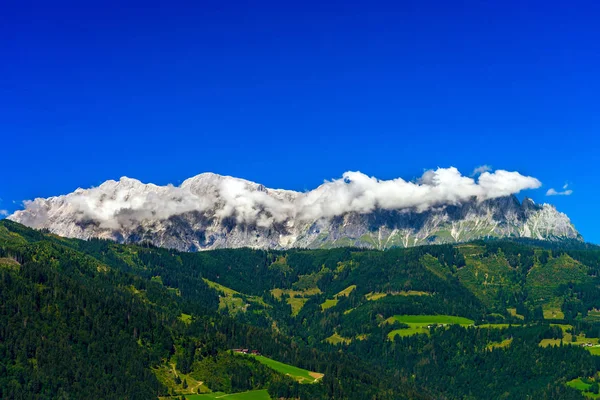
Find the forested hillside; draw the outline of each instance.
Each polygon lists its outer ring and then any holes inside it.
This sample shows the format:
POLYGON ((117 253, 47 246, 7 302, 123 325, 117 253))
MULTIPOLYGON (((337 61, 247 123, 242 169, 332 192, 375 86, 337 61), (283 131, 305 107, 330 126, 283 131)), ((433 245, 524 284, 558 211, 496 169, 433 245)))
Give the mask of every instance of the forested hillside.
POLYGON ((355 249, 265 251, 246 249, 185 253, 143 245, 121 245, 110 241, 66 239, 4 220, 0 224, 0 398, 104 398, 198 398, 198 393, 233 393, 265 389, 271 398, 308 399, 391 399, 414 398, 459 399, 514 398, 556 399, 583 398, 583 393, 568 382, 584 378, 593 392, 600 367, 600 291, 600 249, 578 243, 549 246, 547 242, 497 240, 380 251, 355 249), (287 371, 314 371, 315 381, 298 379, 287 371), (266 359, 241 355, 231 349, 255 350, 266 359))

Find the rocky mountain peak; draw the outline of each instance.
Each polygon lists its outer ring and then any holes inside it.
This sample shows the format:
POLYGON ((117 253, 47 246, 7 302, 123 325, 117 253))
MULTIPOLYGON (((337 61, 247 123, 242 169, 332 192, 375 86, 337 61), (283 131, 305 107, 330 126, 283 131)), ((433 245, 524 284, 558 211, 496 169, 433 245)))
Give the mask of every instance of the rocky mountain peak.
MULTIPOLYGON (((186 250, 199 250, 226 247, 248 247, 267 248, 359 246, 379 248, 404 247, 433 243, 448 243, 488 237, 527 237, 552 240, 581 238, 567 216, 548 204, 538 205, 527 197, 520 203, 515 195, 502 195, 506 190, 491 189, 497 195, 491 195, 468 178, 456 179, 456 170, 429 171, 423 182, 415 183, 400 180, 380 181, 359 173, 346 173, 342 179, 325 183, 312 191, 303 193, 289 190, 271 189, 252 181, 210 173, 202 173, 186 180, 179 186, 160 186, 125 177, 107 181, 95 188, 79 189, 66 195, 34 200, 23 210, 15 212, 10 219, 35 228, 44 228, 63 236, 83 238, 98 237, 130 242, 145 240, 157 245, 186 250), (452 195, 457 183, 446 187, 445 178, 463 185, 452 195)), ((503 171, 500 175, 486 179, 495 182, 509 172, 503 171)))

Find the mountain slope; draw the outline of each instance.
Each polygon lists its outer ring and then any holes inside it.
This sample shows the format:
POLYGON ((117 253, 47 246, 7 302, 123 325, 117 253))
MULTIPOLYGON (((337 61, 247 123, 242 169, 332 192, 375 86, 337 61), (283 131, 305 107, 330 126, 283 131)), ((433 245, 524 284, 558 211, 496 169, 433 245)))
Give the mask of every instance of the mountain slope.
POLYGON ((565 384, 576 377, 594 377, 600 368, 600 358, 593 355, 598 347, 582 347, 583 343, 599 341, 600 277, 600 249, 566 249, 555 241, 550 249, 504 240, 480 241, 456 245, 439 245, 382 251, 351 248, 270 250, 229 249, 200 252, 179 252, 150 245, 125 245, 106 240, 67 239, 9 221, 0 222, 0 398, 154 398, 158 395, 187 395, 200 389, 229 393, 266 389, 272 398, 307 399, 435 399, 494 398, 579 399, 583 397, 565 384), (317 383, 304 385, 253 360, 229 351, 238 348, 256 349, 272 360, 325 374, 317 383), (477 326, 433 327, 416 332, 395 318, 400 315, 444 321, 459 317, 473 320, 477 326), (220 307, 220 297, 228 291, 242 306, 235 310, 220 307), (305 300, 295 313, 288 301, 292 295, 305 300))
MULTIPOLYGON (((308 399, 352 399, 375 398, 381 400, 411 398, 429 399, 434 396, 418 395, 412 385, 399 382, 396 376, 349 355, 340 355, 333 349, 314 349, 270 329, 249 325, 217 312, 218 293, 198 277, 198 262, 193 263, 194 279, 181 279, 181 274, 190 273, 180 258, 163 249, 120 245, 106 241, 82 241, 61 238, 30 229, 9 221, 0 221, 0 399, 70 399, 75 398, 134 399, 179 398, 181 394, 212 391, 234 393, 267 388, 272 398, 308 399), (326 370, 330 373, 316 384, 304 385, 251 359, 231 354, 230 349, 238 347, 257 349, 276 360, 311 370, 326 370), (186 377, 194 379, 193 391, 187 386, 186 377), (151 261, 156 261, 163 266, 153 266, 151 261)), ((245 258, 250 250, 228 250, 230 256, 245 258)), ((200 258, 208 253, 192 253, 200 258)), ((215 260, 222 269, 226 263, 215 260)))
MULTIPOLYGON (((411 205, 397 208, 370 188, 357 190, 351 180, 329 182, 312 191, 304 193, 278 189, 270 189, 250 181, 207 173, 186 180, 179 187, 144 184, 135 179, 123 178, 118 181, 107 181, 98 187, 90 189, 79 189, 67 195, 35 200, 26 204, 26 208, 11 215, 9 219, 34 228, 45 229, 62 236, 85 239, 94 237, 126 242, 148 241, 156 245, 185 251, 244 247, 282 249, 294 247, 319 248, 354 246, 375 248, 408 247, 417 245, 460 242, 488 237, 522 237, 549 240, 581 238, 567 216, 548 204, 537 205, 527 198, 521 204, 514 195, 442 196, 437 194, 439 186, 423 184, 417 188, 432 187, 438 203, 407 203, 403 193, 396 199, 398 203, 411 205)), ((384 187, 384 194, 395 191, 384 187)))

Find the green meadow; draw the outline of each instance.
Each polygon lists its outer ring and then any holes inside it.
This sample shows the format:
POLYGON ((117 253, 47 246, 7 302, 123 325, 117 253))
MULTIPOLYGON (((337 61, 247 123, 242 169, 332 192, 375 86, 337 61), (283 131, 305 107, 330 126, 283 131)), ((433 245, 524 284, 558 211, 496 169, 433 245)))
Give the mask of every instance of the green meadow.
POLYGON ((512 338, 508 338, 510 339, 505 339, 500 342, 491 342, 487 347, 489 350, 497 348, 502 348, 510 346, 513 340, 512 338))
POLYGON ((354 290, 356 289, 356 285, 352 285, 336 294, 333 299, 326 299, 324 303, 321 304, 322 311, 324 311, 328 309, 336 306, 338 302, 338 298, 343 296, 346 297, 354 290))
POLYGON ((410 327, 408 328, 392 330, 388 335, 388 338, 392 339, 397 335, 403 337, 418 334, 429 334, 429 325, 451 325, 472 326, 475 321, 463 317, 443 315, 396 315, 385 321, 391 323, 397 321, 406 324, 410 327))
POLYGON ((542 339, 539 344, 539 345, 543 347, 552 346, 559 346, 562 340, 563 345, 571 345, 580 346, 584 344, 590 344, 593 346, 585 346, 584 348, 592 354, 595 355, 600 355, 600 339, 592 337, 587 337, 583 334, 576 335, 573 341, 573 335, 567 331, 569 331, 573 329, 572 325, 568 324, 550 324, 553 326, 559 326, 563 331, 563 339, 542 339))
POLYGON ((427 292, 421 291, 409 290, 407 291, 385 292, 371 292, 365 295, 365 298, 370 301, 375 301, 388 296, 428 296, 432 294, 427 292))
POLYGON ((283 289, 276 288, 271 290, 271 294, 277 299, 281 299, 284 294, 287 295, 286 302, 291 306, 292 310, 292 316, 296 316, 298 314, 310 297, 321 293, 320 289, 316 288, 312 288, 303 290, 299 290, 283 289))
POLYGON ((263 364, 276 371, 289 376, 295 379, 301 383, 312 383, 316 382, 322 378, 323 374, 310 371, 280 362, 261 355, 262 356, 258 356, 250 355, 263 364))
POLYGON ((523 325, 519 324, 515 324, 501 323, 497 323, 495 324, 483 324, 475 326, 478 328, 499 329, 502 329, 512 327, 519 327, 523 325))
POLYGON ((266 390, 255 390, 253 391, 243 392, 239 393, 227 394, 220 392, 216 392, 207 394, 193 395, 187 395, 184 397, 188 400, 204 400, 213 399, 236 400, 271 400, 271 398, 266 390))
POLYGON ((219 310, 227 310, 230 315, 234 315, 240 312, 246 312, 252 303, 253 304, 261 306, 266 306, 261 297, 246 295, 218 283, 203 278, 203 281, 210 287, 220 292, 219 299, 219 310))
POLYGON ((338 333, 334 333, 329 337, 325 339, 325 341, 331 344, 336 345, 342 343, 347 344, 351 343, 352 339, 341 337, 338 333))
POLYGON ((342 343, 346 344, 346 345, 351 343, 354 339, 359 340, 363 340, 367 339, 368 335, 365 334, 357 335, 353 338, 346 338, 341 336, 336 332, 324 340, 325 341, 331 344, 336 345, 342 343))
POLYGON ((322 310, 324 311, 337 305, 338 301, 337 299, 326 299, 321 305, 322 310))
POLYGON ((591 392, 587 391, 591 388, 592 384, 590 383, 585 382, 584 379, 580 378, 576 378, 566 383, 568 386, 578 390, 582 392, 581 394, 588 398, 596 399, 600 398, 600 394, 595 394, 591 392))

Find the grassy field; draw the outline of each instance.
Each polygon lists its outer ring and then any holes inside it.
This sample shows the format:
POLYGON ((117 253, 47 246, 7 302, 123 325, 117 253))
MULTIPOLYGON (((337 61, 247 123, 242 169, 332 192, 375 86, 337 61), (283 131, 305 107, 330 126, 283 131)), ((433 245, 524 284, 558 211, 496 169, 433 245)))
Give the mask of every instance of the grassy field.
POLYGON ((240 293, 232 289, 215 282, 211 281, 207 279, 203 278, 204 282, 210 287, 228 296, 232 296, 235 294, 240 294, 240 293))
POLYGON ((509 347, 513 340, 512 338, 508 338, 510 339, 506 339, 500 342, 492 342, 486 347, 489 349, 500 348, 509 347))
POLYGON ((543 312, 544 319, 564 319, 564 314, 560 309, 556 309, 552 308, 553 309, 544 309, 543 312))
POLYGON ((182 313, 179 318, 181 321, 187 324, 190 324, 192 320, 192 316, 189 314, 182 313))
POLYGON ((271 290, 271 294, 279 300, 283 294, 289 295, 291 297, 308 297, 316 295, 321 293, 321 290, 318 288, 314 288, 303 290, 298 290, 282 289, 276 288, 271 290))
POLYGON ((324 311, 337 305, 338 301, 337 299, 326 299, 321 305, 322 311, 324 311))
POLYGON ((202 382, 195 379, 191 376, 176 371, 174 363, 167 365, 163 365, 156 368, 152 368, 152 371, 159 381, 167 387, 170 391, 174 390, 178 395, 197 394, 199 389, 201 393, 210 392, 209 388, 205 386, 202 382), (184 379, 187 383, 188 387, 184 389, 182 383, 184 379), (175 383, 175 376, 179 377, 181 383, 175 383))
POLYGON ((334 333, 334 334, 324 340, 331 344, 336 345, 340 343, 342 343, 349 344, 352 340, 352 339, 341 337, 338 333, 334 333))
POLYGON ((321 293, 320 288, 314 288, 303 290, 299 290, 281 289, 277 288, 271 290, 271 294, 277 299, 281 299, 284 294, 288 296, 286 299, 287 304, 291 305, 292 311, 292 316, 296 316, 310 297, 321 293))
MULTIPOLYGON (((567 344, 576 345, 581 345, 585 343, 590 343, 593 345, 597 345, 600 339, 596 338, 587 338, 583 335, 579 335, 575 337, 575 342, 572 341, 572 335, 566 332, 562 340, 564 345, 569 345, 567 344)), ((541 339, 540 346, 544 347, 552 345, 559 345, 561 340, 559 339, 541 339)), ((586 347, 586 349, 594 349, 594 347, 586 347)), ((594 352, 591 353, 595 354, 594 352)), ((597 348, 600 349, 600 347, 597 348)))
POLYGON ((370 301, 374 301, 378 300, 387 296, 387 293, 375 292, 371 292, 367 294, 366 293, 365 298, 370 301))
POLYGON ((486 324, 478 325, 475 327, 482 328, 501 329, 511 327, 517 327, 522 326, 519 324, 497 323, 498 324, 486 324))
POLYGON ((20 268, 20 264, 16 261, 10 258, 0 258, 0 267, 5 267, 5 268, 18 270, 20 268))
POLYGON ((544 318, 547 319, 564 319, 564 314, 561 310, 562 306, 562 299, 555 298, 547 303, 542 305, 544 318))
POLYGON ((424 296, 432 294, 427 292, 421 291, 409 290, 407 291, 402 291, 386 293, 378 292, 371 292, 365 295, 365 298, 370 301, 375 301, 379 299, 383 298, 387 296, 424 296))
POLYGON ((208 394, 194 395, 186 395, 185 398, 189 400, 204 400, 213 399, 236 400, 271 400, 271 398, 266 390, 255 390, 251 391, 239 393, 227 394, 220 392, 216 392, 208 394))
POLYGON ((582 378, 577 378, 567 382, 567 385, 578 390, 584 391, 585 390, 590 386, 592 385, 587 384, 580 379, 582 378))
POLYGON ((511 315, 520 319, 524 319, 524 316, 519 314, 517 314, 516 308, 507 308, 507 310, 510 314, 511 315))
POLYGON ((586 319, 592 322, 596 322, 600 321, 600 311, 595 309, 594 310, 590 310, 586 319))
POLYGON ((292 311, 292 316, 296 316, 300 311, 308 300, 307 298, 295 297, 291 297, 286 299, 287 305, 288 303, 291 307, 292 311))
POLYGON ((348 296, 352 291, 356 289, 356 285, 352 285, 336 294, 333 299, 326 299, 324 303, 321 304, 322 311, 324 311, 337 305, 338 301, 338 298, 342 296, 348 296))
POLYGON ((220 292, 219 301, 219 309, 226 309, 229 314, 233 315, 239 312, 245 312, 249 306, 244 299, 240 295, 240 293, 232 289, 211 281, 207 279, 203 279, 208 285, 210 287, 220 292))
POLYGON ((337 333, 334 333, 334 334, 324 340, 325 341, 331 344, 336 345, 342 343, 346 344, 350 344, 353 340, 361 340, 359 341, 365 340, 368 338, 368 334, 363 334, 357 335, 353 338, 347 338, 343 337, 337 333))
POLYGON ((312 383, 316 382, 322 378, 323 374, 310 371, 280 362, 274 360, 264 356, 259 356, 249 355, 253 357, 263 364, 276 371, 282 373, 291 377, 295 379, 301 383, 312 383))
POLYGON ((352 291, 356 289, 356 285, 352 285, 341 291, 337 294, 335 296, 336 298, 342 296, 348 296, 352 291))
POLYGON ((587 350, 593 355, 600 355, 600 347, 586 347, 587 350))
POLYGON ((418 334, 429 334, 429 325, 452 325, 457 324, 463 326, 470 326, 474 324, 474 321, 466 318, 454 316, 442 315, 396 315, 387 320, 388 323, 396 321, 409 325, 409 328, 393 330, 388 334, 388 338, 392 339, 397 335, 403 337, 418 334))
POLYGON ((591 386, 592 385, 585 382, 580 378, 577 378, 565 383, 569 386, 580 391, 581 391, 584 396, 589 398, 596 399, 600 398, 600 394, 595 394, 590 392, 586 392, 584 391, 588 390, 591 386))
MULTIPOLYGON (((566 330, 571 330, 572 326, 568 324, 550 324, 553 326, 560 326, 563 331, 563 337, 562 341, 563 345, 579 345, 590 343, 594 346, 588 347, 583 347, 587 350, 592 354, 596 355, 600 355, 600 339, 591 337, 587 338, 584 334, 582 334, 575 336, 575 340, 573 343, 573 335, 566 330)), ((539 344, 540 346, 544 347, 553 345, 556 346, 560 345, 562 339, 542 339, 539 344)))
POLYGON ((266 303, 259 297, 255 296, 245 295, 225 286, 222 285, 204 278, 205 283, 210 287, 220 292, 219 301, 219 309, 226 309, 230 315, 234 315, 240 312, 246 312, 252 303, 261 305, 266 307, 266 303))

